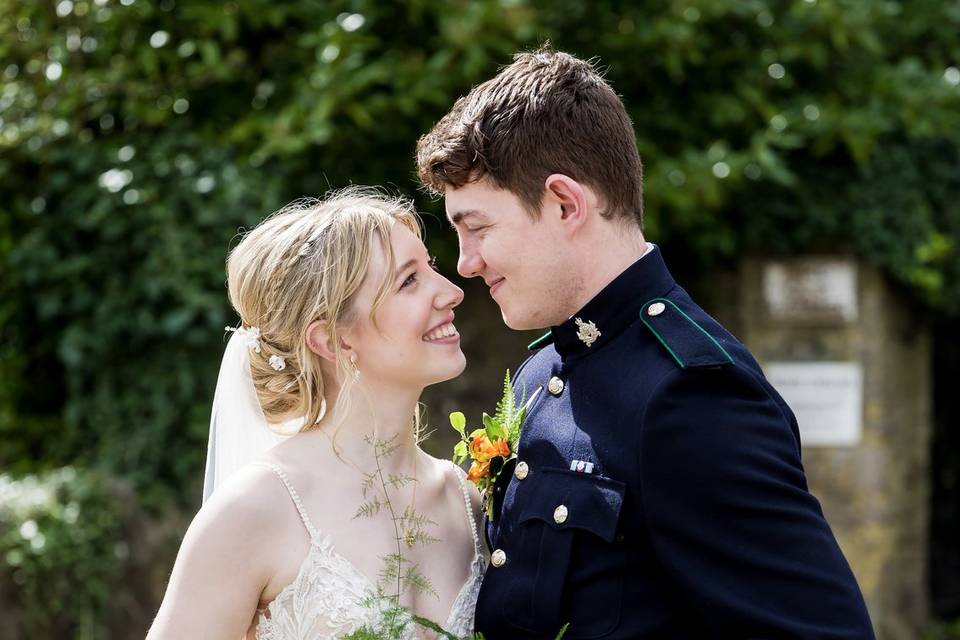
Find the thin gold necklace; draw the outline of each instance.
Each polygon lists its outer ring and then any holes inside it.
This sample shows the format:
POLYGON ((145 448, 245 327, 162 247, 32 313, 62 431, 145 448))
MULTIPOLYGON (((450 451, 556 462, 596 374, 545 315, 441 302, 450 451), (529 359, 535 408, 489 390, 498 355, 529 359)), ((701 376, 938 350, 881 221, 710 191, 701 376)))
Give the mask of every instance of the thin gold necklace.
MULTIPOLYGON (((363 476, 367 478, 370 474, 362 469, 352 460, 341 453, 331 437, 323 430, 320 432, 327 438, 336 457, 343 463, 349 464, 363 476)), ((411 499, 409 507, 410 512, 415 511, 416 494, 418 485, 417 472, 417 456, 414 452, 412 480, 413 486, 411 499)))

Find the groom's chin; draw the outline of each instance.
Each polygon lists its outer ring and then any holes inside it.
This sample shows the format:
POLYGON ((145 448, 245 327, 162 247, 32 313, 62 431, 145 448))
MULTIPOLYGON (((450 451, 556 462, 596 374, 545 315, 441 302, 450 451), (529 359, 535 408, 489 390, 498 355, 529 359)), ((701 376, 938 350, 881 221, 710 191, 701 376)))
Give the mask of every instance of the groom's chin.
POLYGON ((501 307, 501 316, 504 323, 508 328, 518 331, 533 330, 544 328, 540 324, 536 322, 534 318, 513 313, 509 313, 501 307))

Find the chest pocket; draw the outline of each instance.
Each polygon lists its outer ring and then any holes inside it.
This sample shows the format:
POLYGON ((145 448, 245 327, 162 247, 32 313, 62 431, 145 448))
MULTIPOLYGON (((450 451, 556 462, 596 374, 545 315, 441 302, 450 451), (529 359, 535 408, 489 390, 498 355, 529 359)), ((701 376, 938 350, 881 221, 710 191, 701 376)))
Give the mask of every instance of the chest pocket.
POLYGON ((556 531, 579 529, 588 531, 608 543, 613 543, 626 485, 613 479, 554 468, 542 468, 529 478, 530 482, 525 491, 518 490, 518 500, 522 505, 519 519, 522 524, 531 520, 541 520, 556 531))
POLYGON ((538 468, 517 486, 518 527, 515 554, 527 579, 515 581, 506 595, 506 606, 515 625, 528 631, 553 637, 564 623, 571 623, 567 638, 599 638, 610 632, 619 622, 623 589, 622 562, 614 543, 626 485, 613 479, 556 468, 538 468))

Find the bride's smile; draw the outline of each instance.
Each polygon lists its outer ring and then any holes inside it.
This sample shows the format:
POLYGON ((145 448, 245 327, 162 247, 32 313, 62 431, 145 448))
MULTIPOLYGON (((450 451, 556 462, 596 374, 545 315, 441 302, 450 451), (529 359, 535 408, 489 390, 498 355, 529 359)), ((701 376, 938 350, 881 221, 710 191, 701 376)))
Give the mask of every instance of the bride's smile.
POLYGON ((418 396, 425 386, 450 379, 463 371, 467 361, 460 348, 460 337, 453 322, 455 316, 453 309, 463 300, 463 291, 435 270, 432 260, 420 239, 404 225, 395 224, 391 232, 389 249, 385 251, 378 247, 373 247, 368 274, 354 301, 356 310, 376 308, 372 315, 361 312, 357 313, 352 324, 343 332, 343 340, 356 355, 356 361, 364 386, 386 392, 404 390, 418 396), (394 267, 388 269, 391 257, 394 267))

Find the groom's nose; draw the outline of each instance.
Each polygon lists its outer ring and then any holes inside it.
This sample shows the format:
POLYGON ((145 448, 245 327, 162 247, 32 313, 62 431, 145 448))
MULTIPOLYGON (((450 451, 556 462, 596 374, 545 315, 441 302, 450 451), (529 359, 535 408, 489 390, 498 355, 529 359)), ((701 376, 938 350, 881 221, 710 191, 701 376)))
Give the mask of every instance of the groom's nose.
POLYGON ((464 277, 476 277, 482 274, 484 266, 484 261, 473 245, 473 243, 466 242, 461 238, 459 245, 459 256, 457 266, 457 270, 460 275, 464 277))

